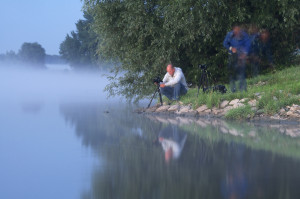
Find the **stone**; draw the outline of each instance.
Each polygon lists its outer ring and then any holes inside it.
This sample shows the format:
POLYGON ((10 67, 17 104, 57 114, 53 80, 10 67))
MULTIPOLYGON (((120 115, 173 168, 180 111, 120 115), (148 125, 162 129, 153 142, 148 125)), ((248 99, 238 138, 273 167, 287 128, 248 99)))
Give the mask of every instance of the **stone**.
POLYGON ((226 114, 229 110, 233 109, 233 106, 228 106, 223 109, 223 114, 226 114))
POLYGON ((251 110, 255 112, 259 109, 256 107, 251 107, 251 110))
POLYGON ((225 108, 229 103, 230 102, 226 100, 224 101, 220 104, 220 108, 225 108))
POLYGON ((212 113, 215 115, 217 115, 223 111, 223 110, 218 109, 214 108, 213 110, 212 108, 212 113))
POLYGON ((174 112, 179 110, 180 108, 180 106, 178 105, 171 105, 168 110, 170 112, 174 112))
POLYGON ((212 110, 208 109, 203 112, 207 113, 211 113, 211 111, 212 110))
POLYGON ((238 102, 242 103, 246 102, 248 99, 249 98, 244 98, 242 99, 238 102))
POLYGON ((171 107, 168 105, 164 105, 162 106, 161 106, 154 111, 157 112, 164 112, 169 111, 167 110, 171 107))
POLYGON ((155 112, 157 108, 158 107, 154 106, 152 107, 151 107, 145 110, 146 113, 155 112))
POLYGON ((258 93, 253 94, 257 97, 261 95, 261 93, 258 92, 258 93))
POLYGON ((234 108, 242 107, 246 105, 243 104, 238 102, 239 103, 234 104, 233 107, 234 108))
POLYGON ((257 103, 257 100, 253 99, 253 100, 248 101, 248 104, 253 107, 255 107, 257 103))
POLYGON ((256 114, 259 115, 259 114, 263 114, 264 112, 262 109, 258 109, 260 110, 257 110, 256 114))
POLYGON ((274 115, 269 118, 274 119, 278 120, 281 119, 279 115, 277 114, 274 115))
POLYGON ((188 113, 191 108, 190 106, 182 106, 179 110, 174 113, 180 114, 184 114, 188 113))
POLYGON ((285 109, 281 108, 279 112, 280 115, 285 115, 286 111, 285 113, 285 109))
POLYGON ((233 105, 239 102, 241 100, 237 99, 232 100, 229 104, 229 105, 233 105))
POLYGON ((276 101, 278 101, 278 98, 275 96, 273 96, 273 100, 276 101))
POLYGON ((208 109, 207 105, 203 105, 201 106, 195 110, 199 113, 200 113, 208 109))
POLYGON ((293 111, 289 111, 285 114, 288 116, 289 116, 293 115, 293 111))

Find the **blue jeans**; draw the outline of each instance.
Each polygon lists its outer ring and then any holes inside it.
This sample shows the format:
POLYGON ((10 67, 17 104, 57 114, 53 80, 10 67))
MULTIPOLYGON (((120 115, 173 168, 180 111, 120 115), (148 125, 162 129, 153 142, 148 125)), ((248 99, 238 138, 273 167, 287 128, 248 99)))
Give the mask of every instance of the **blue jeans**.
POLYGON ((165 95, 168 99, 173 100, 179 100, 179 96, 184 95, 187 93, 187 90, 185 86, 181 83, 176 83, 174 87, 168 86, 163 87, 165 88, 160 87, 161 94, 165 95))

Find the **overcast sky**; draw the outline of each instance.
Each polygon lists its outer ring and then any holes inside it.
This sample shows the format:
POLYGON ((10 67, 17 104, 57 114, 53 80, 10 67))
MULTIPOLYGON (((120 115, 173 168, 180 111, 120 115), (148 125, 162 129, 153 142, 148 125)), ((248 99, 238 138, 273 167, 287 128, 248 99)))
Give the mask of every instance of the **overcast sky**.
POLYGON ((0 0, 0 54, 5 53, 10 50, 17 52, 24 42, 38 42, 46 50, 46 54, 59 54, 59 45, 64 40, 67 33, 69 33, 76 28, 75 24, 78 20, 83 18, 82 7, 82 2, 79 0, 0 0))

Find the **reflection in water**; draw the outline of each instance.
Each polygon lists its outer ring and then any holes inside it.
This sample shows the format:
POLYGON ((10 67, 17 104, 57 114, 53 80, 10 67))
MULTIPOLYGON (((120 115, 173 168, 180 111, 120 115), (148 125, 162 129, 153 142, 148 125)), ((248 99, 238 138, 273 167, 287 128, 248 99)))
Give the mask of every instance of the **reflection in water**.
POLYGON ((175 125, 168 125, 168 126, 162 129, 159 134, 159 141, 161 144, 165 154, 165 159, 166 163, 169 163, 171 159, 178 159, 180 156, 186 140, 187 134, 182 131, 179 131, 177 126, 175 125))
POLYGON ((23 102, 21 106, 22 106, 22 110, 24 113, 28 113, 35 114, 39 112, 40 112, 43 107, 43 102, 41 101, 31 101, 29 102, 23 102))
POLYGON ((299 140, 286 135, 282 135, 280 129, 251 124, 239 124, 218 120, 207 120, 203 119, 195 120, 184 118, 175 118, 157 117, 132 114, 131 109, 114 109, 114 107, 102 107, 96 104, 83 105, 79 104, 64 104, 60 109, 66 120, 75 126, 77 134, 86 146, 92 148, 96 158, 103 160, 103 164, 94 170, 92 178, 92 188, 82 194, 82 198, 126 198, 130 199, 141 198, 171 198, 175 199, 192 198, 297 198, 300 193, 298 187, 300 183, 299 140), (171 161, 165 165, 165 159, 161 154, 163 148, 166 152, 171 147, 173 151, 171 158, 181 157, 176 161, 171 161), (160 145, 155 141, 159 137, 160 145), (105 112, 108 108, 110 113, 105 112), (162 143, 169 140, 169 143, 162 143))

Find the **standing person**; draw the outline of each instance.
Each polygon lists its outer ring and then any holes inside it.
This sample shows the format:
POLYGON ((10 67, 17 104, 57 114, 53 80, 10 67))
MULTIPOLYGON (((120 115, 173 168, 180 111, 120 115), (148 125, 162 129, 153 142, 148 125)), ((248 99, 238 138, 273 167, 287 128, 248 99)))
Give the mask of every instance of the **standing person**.
POLYGON ((259 56, 261 64, 269 65, 270 66, 273 68, 274 68, 273 60, 272 56, 271 47, 270 34, 268 30, 266 29, 262 29, 260 34, 259 47, 259 56))
POLYGON ((245 81, 246 75, 246 58, 248 54, 250 46, 250 40, 248 34, 244 31, 241 28, 238 24, 234 24, 236 25, 233 25, 232 31, 228 32, 223 42, 224 47, 228 50, 229 54, 228 67, 229 71, 230 83, 231 91, 234 92, 237 90, 235 84, 236 81, 239 80, 239 90, 241 91, 245 91, 247 90, 246 79, 245 81))
POLYGON ((248 33, 249 33, 250 43, 249 55, 248 55, 250 63, 252 75, 252 77, 256 77, 259 73, 260 69, 259 64, 259 51, 260 47, 259 46, 260 34, 256 25, 255 24, 251 24, 248 33))
POLYGON ((179 100, 179 97, 186 94, 188 89, 188 88, 185 77, 181 69, 177 67, 175 67, 171 64, 168 64, 166 69, 167 71, 163 79, 163 81, 160 85, 160 89, 162 94, 166 96, 168 99, 173 100, 179 100))

